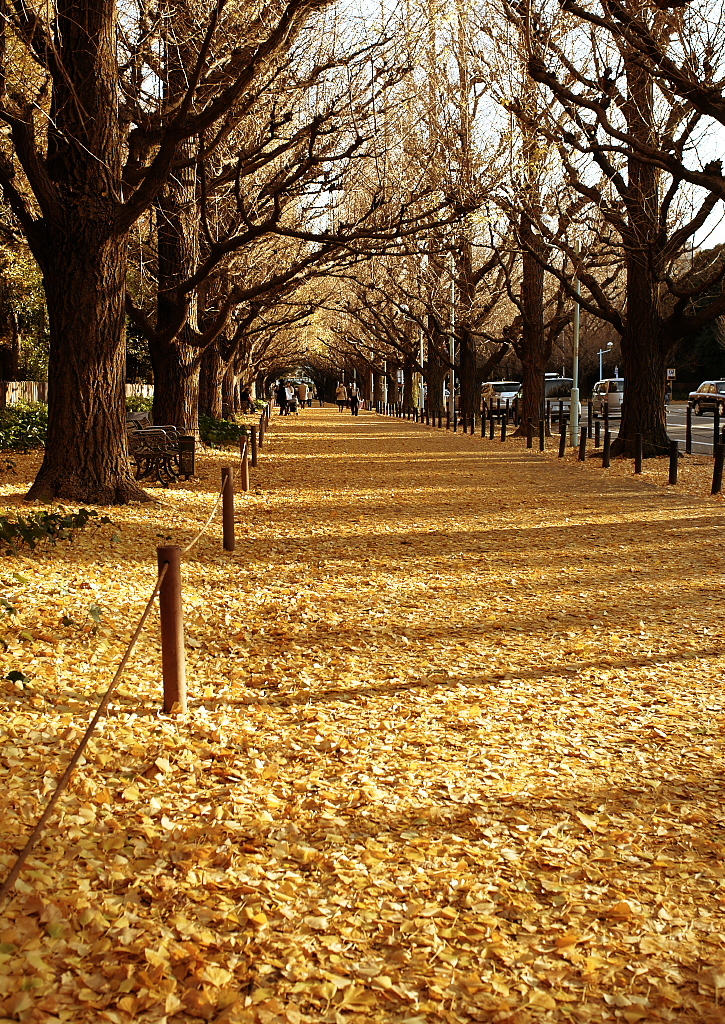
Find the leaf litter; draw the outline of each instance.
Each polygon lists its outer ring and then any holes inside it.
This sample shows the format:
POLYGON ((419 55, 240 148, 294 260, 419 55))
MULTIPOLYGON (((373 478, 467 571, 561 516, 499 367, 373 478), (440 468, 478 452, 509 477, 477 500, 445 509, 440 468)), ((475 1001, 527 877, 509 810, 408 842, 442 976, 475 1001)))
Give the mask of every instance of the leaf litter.
MULTIPOLYGON (((722 512, 718 502, 539 458, 514 440, 504 447, 367 414, 354 421, 328 409, 273 423, 250 494, 237 497, 237 552, 222 553, 219 522, 183 563, 190 707, 186 716, 162 715, 156 628, 143 635, 114 704, 0 917, 0 1021, 274 1024, 385 1022, 721 1021, 725 966, 722 770, 722 512)), ((227 453, 205 453, 198 482, 159 495, 157 507, 117 509, 99 534, 0 564, 2 645, 2 871, 8 871, 104 691, 155 577, 155 546, 168 538, 184 545, 207 516, 227 453)), ((18 477, 3 489, 3 507, 17 507, 22 473, 32 474, 33 457, 19 458, 18 477)))

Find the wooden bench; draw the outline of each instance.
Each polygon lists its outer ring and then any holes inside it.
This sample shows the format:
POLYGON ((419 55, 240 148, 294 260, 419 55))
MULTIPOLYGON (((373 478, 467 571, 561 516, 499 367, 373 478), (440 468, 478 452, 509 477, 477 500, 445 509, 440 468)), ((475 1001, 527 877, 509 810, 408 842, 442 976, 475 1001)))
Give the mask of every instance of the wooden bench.
POLYGON ((173 425, 153 426, 148 425, 148 416, 136 414, 127 420, 127 429, 129 452, 135 463, 135 479, 146 479, 154 477, 165 487, 182 476, 188 480, 195 473, 195 440, 193 436, 182 435, 173 425))

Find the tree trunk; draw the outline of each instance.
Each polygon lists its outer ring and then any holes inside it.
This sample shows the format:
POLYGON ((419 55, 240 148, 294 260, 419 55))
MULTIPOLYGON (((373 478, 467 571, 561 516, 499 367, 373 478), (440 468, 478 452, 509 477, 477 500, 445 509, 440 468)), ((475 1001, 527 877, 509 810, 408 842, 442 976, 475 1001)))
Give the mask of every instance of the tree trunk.
POLYGON ((127 452, 125 424, 125 307, 126 237, 112 232, 110 224, 87 221, 79 223, 71 217, 56 231, 48 232, 44 283, 50 328, 48 416, 48 442, 43 462, 27 498, 46 501, 56 497, 100 505, 117 504, 149 499, 132 475, 127 452))
POLYGON ((235 403, 235 376, 232 363, 230 362, 227 367, 222 379, 222 418, 230 420, 234 419, 236 414, 235 403))
POLYGON ((403 368, 404 383, 403 386, 403 397, 402 399, 404 408, 410 408, 414 405, 413 396, 413 367, 411 363, 406 363, 403 368))
POLYGON ((200 414, 218 419, 222 419, 222 381, 224 369, 219 351, 219 346, 215 343, 207 348, 203 354, 200 371, 199 394, 199 410, 200 414))
POLYGON ((544 405, 544 377, 546 365, 551 354, 544 330, 544 272, 542 267, 525 246, 535 247, 543 244, 534 231, 530 219, 524 215, 520 227, 522 240, 525 244, 522 259, 521 305, 522 309, 522 337, 515 347, 523 368, 523 404, 520 424, 516 434, 525 435, 529 418, 536 424, 543 417, 544 405))
MULTIPOLYGON (((640 161, 633 153, 628 159, 628 187, 626 201, 629 229, 623 239, 626 256, 627 292, 626 319, 621 345, 625 382, 619 435, 612 444, 611 455, 633 457, 635 448, 635 434, 642 434, 644 457, 664 456, 668 449, 664 395, 665 375, 663 327, 660 311, 657 267, 659 224, 658 172, 655 168, 640 161)), ((652 81, 631 54, 624 59, 627 74, 628 96, 624 111, 629 131, 643 142, 651 141, 654 119, 652 81)))
POLYGON ((42 269, 50 332, 48 416, 48 438, 44 460, 27 498, 46 501, 56 497, 102 505, 149 499, 133 478, 128 456, 125 427, 125 314, 127 234, 116 226, 122 153, 118 113, 119 91, 116 57, 116 11, 114 5, 93 0, 57 0, 53 57, 49 62, 54 77, 47 131, 47 156, 42 176, 25 151, 25 167, 44 196, 44 218, 27 231, 30 246, 42 269), (44 174, 52 185, 50 190, 41 182, 44 174))

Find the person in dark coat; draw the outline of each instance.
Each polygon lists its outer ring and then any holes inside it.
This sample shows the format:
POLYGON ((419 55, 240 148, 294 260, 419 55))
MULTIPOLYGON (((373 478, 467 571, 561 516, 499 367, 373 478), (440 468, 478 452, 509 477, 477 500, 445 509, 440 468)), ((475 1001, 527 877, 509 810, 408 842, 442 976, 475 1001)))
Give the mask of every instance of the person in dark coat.
POLYGON ((278 384, 276 395, 280 411, 279 416, 286 415, 287 411, 287 399, 286 382, 282 380, 278 384))

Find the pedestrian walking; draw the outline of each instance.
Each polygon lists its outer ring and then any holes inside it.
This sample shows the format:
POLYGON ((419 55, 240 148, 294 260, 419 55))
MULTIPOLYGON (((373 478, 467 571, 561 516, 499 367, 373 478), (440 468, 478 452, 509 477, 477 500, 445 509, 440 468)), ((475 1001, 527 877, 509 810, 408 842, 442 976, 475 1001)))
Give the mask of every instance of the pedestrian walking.
POLYGON ((306 383, 302 382, 298 386, 297 391, 299 402, 301 407, 303 408, 306 406, 308 399, 308 387, 306 383))
POLYGON ((342 413, 347 401, 347 390, 343 382, 338 382, 336 390, 336 401, 338 405, 339 412, 342 413))
POLYGON ((278 385, 276 393, 277 400, 280 410, 279 415, 281 416, 286 415, 287 409, 287 389, 285 380, 281 380, 278 385))
POLYGON ((353 381, 349 387, 349 391, 351 414, 353 416, 358 416, 359 410, 360 393, 357 384, 353 381))

